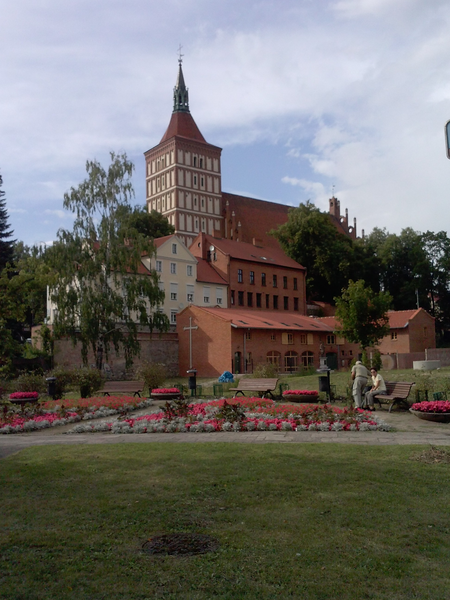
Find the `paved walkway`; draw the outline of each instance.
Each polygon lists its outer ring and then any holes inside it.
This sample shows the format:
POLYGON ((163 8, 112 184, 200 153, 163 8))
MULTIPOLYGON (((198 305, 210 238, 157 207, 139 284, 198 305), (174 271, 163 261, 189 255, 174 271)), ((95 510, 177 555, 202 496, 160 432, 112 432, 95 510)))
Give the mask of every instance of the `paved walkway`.
POLYGON ((56 445, 146 443, 160 442, 165 443, 206 443, 210 442, 239 443, 345 443, 355 445, 396 445, 419 444, 442 446, 450 446, 450 424, 433 423, 419 419, 409 412, 401 411, 390 413, 381 409, 376 414, 394 427, 396 431, 388 432, 288 432, 275 431, 230 433, 226 432, 204 433, 142 434, 117 434, 105 433, 83 434, 65 434, 73 425, 51 428, 36 432, 18 434, 0 435, 0 459, 31 446, 56 445))

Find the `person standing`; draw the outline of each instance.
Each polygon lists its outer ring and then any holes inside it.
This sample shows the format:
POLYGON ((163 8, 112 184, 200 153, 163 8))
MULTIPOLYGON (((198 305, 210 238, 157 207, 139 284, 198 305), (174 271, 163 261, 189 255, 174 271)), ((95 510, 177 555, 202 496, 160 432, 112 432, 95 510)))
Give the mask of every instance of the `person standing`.
POLYGON ((369 371, 367 369, 360 360, 357 360, 351 371, 351 376, 353 381, 352 394, 354 401, 355 408, 362 408, 362 394, 365 386, 366 386, 369 375, 369 371))
POLYGON ((368 410, 375 411, 374 404, 374 396, 376 395, 387 394, 387 390, 385 382, 383 377, 379 374, 375 368, 371 368, 372 384, 372 388, 365 395, 365 403, 368 410))

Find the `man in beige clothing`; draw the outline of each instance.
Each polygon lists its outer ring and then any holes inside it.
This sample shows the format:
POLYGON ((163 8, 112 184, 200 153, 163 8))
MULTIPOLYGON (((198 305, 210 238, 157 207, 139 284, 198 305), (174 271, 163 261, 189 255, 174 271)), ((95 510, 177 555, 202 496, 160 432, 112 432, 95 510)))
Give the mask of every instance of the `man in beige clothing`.
POLYGON ((367 382, 369 376, 369 372, 359 359, 352 368, 351 375, 353 382, 352 395, 354 399, 355 408, 362 408, 362 394, 367 382))

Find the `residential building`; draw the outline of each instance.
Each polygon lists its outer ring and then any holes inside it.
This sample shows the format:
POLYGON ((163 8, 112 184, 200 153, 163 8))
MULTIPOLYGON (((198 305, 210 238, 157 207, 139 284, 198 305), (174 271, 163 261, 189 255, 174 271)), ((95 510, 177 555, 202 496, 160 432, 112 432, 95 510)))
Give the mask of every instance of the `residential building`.
POLYGON ((305 267, 288 257, 278 248, 261 246, 255 240, 253 244, 220 238, 201 233, 195 239, 191 246, 190 250, 195 257, 207 261, 211 266, 228 284, 228 307, 233 308, 246 308, 258 311, 274 310, 283 313, 291 312, 306 315, 305 267))

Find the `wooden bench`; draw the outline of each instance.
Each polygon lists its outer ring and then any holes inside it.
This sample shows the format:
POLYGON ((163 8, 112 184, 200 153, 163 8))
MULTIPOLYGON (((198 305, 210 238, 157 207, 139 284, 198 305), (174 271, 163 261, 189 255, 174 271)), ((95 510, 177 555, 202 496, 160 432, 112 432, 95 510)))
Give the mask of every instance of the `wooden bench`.
POLYGON ((145 386, 145 381, 113 381, 109 380, 105 382, 103 388, 98 391, 106 396, 117 393, 122 394, 132 394, 139 397, 145 386))
POLYGON ((272 392, 276 389, 278 382, 278 378, 263 378, 259 379, 255 378, 241 378, 238 383, 236 388, 230 388, 230 391, 234 391, 236 392, 234 396, 235 397, 240 393, 245 397, 245 391, 262 393, 262 397, 268 394, 273 398, 272 392))
POLYGON ((383 394, 375 395, 374 398, 381 408, 381 403, 386 404, 390 404, 389 408, 389 412, 391 412, 392 408, 395 404, 402 405, 409 410, 410 405, 407 400, 414 382, 385 382, 387 391, 387 394, 383 394))

